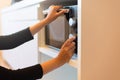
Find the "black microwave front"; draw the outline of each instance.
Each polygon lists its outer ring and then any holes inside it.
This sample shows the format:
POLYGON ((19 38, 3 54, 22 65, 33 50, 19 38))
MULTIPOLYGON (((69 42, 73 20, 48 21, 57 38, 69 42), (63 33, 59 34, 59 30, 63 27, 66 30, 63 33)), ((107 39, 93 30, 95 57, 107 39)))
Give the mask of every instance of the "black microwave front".
MULTIPOLYGON (((77 9, 77 5, 72 5, 74 6, 65 6, 65 8, 68 8, 70 10, 68 14, 67 12, 66 14, 59 17, 54 21, 47 25, 46 24, 45 31, 45 41, 46 45, 47 45, 53 48, 57 48, 60 49, 63 43, 69 38, 73 36, 74 36, 76 37, 75 41, 76 45, 76 49, 75 52, 77 55, 77 9)), ((46 18, 46 13, 45 16, 46 18)))

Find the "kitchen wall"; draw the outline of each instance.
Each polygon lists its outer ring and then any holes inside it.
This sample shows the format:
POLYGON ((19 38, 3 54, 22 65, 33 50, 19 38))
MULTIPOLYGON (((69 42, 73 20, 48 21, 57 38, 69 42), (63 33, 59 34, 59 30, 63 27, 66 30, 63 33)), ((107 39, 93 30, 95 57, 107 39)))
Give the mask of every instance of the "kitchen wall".
POLYGON ((1 34, 1 9, 6 8, 4 7, 10 6, 11 2, 11 0, 0 0, 0 36, 1 34))

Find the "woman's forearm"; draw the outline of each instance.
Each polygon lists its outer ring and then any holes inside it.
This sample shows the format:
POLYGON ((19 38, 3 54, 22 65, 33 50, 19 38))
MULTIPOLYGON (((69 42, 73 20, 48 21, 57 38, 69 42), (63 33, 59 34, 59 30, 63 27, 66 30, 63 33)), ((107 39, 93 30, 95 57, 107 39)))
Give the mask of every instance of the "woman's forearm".
POLYGON ((4 36, 0 36, 0 50, 11 49, 12 49, 28 41, 33 39, 33 35, 32 37, 31 32, 29 29, 29 28, 22 30, 18 32, 12 33, 14 34, 4 36))
POLYGON ((50 22, 46 19, 44 19, 35 24, 31 26, 30 27, 31 34, 34 35, 39 31, 46 25, 50 22))
POLYGON ((74 53, 75 47, 75 43, 73 41, 75 38, 74 37, 69 39, 62 45, 62 47, 57 57, 47 61, 41 64, 43 70, 43 74, 45 74, 54 70, 55 69, 56 69, 68 62, 69 62, 69 61, 74 53))
POLYGON ((60 8, 61 10, 62 6, 53 6, 53 5, 49 7, 49 11, 46 17, 47 18, 45 18, 37 23, 31 26, 30 27, 31 34, 33 35, 37 33, 39 31, 46 25, 53 21, 58 17, 63 14, 67 12, 67 10, 63 10, 59 11, 60 8))
POLYGON ((41 65, 43 70, 43 74, 46 74, 54 70, 55 69, 56 69, 65 64, 65 61, 62 61, 57 58, 53 58, 53 59, 47 61, 41 64, 39 65, 41 65))

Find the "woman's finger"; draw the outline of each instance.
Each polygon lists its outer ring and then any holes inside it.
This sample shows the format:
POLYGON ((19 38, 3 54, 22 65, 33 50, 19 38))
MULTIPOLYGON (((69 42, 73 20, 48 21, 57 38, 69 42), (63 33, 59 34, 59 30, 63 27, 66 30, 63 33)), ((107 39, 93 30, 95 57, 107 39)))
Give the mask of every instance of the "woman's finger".
POLYGON ((73 56, 74 52, 76 47, 74 46, 71 50, 72 54, 70 55, 73 56))
POLYGON ((70 37, 72 38, 67 39, 63 45, 62 47, 69 46, 71 42, 72 43, 74 41, 75 37, 70 37))
POLYGON ((57 5, 56 8, 58 10, 64 7, 60 5, 57 5))
POLYGON ((72 49, 75 47, 75 42, 73 42, 68 46, 70 51, 72 49))
POLYGON ((63 9, 64 10, 60 10, 57 14, 57 16, 59 16, 63 14, 69 12, 67 10, 63 9))

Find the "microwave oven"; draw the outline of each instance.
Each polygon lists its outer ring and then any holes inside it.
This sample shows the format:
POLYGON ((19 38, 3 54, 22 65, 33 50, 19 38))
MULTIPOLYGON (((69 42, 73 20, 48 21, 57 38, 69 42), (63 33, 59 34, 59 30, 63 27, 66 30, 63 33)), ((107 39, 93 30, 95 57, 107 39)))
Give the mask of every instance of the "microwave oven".
MULTIPOLYGON (((70 10, 69 13, 65 13, 65 14, 60 16, 54 21, 47 25, 46 24, 45 31, 45 44, 49 46, 50 47, 60 49, 64 42, 69 38, 73 36, 74 36, 76 37, 75 41, 76 45, 75 53, 77 54, 77 5, 73 5, 71 6, 64 6, 64 8, 66 8, 70 10)), ((45 14, 45 18, 47 15, 48 14, 45 14)))

